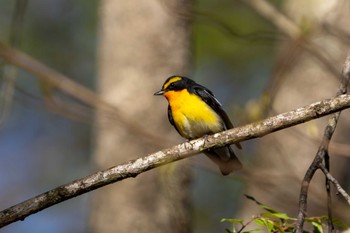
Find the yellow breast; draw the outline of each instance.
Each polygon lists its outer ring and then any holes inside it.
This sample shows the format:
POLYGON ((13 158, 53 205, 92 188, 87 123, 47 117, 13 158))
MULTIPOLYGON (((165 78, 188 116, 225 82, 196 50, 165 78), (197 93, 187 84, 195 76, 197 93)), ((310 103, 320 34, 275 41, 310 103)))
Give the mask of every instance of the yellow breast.
POLYGON ((172 115, 176 126, 182 136, 188 139, 192 139, 201 137, 205 135, 214 133, 222 131, 224 129, 222 120, 220 116, 209 106, 201 100, 201 98, 193 94, 190 94, 186 89, 181 91, 169 91, 164 94, 168 101, 172 111, 172 115))

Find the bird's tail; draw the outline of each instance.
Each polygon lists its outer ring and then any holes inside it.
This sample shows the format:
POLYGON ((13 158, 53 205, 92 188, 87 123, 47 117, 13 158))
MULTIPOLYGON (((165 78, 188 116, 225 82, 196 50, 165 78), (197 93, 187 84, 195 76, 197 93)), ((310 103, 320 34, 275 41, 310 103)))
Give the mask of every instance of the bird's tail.
POLYGON ((226 146, 220 148, 212 149, 205 151, 204 154, 209 157, 212 161, 218 165, 221 172, 224 176, 229 174, 234 171, 240 170, 242 167, 242 165, 230 146, 226 146))

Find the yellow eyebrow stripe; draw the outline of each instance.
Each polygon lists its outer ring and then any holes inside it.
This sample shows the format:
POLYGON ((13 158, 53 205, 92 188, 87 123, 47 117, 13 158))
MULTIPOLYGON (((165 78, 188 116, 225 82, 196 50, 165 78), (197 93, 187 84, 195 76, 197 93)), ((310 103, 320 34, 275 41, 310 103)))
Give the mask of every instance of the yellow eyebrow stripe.
POLYGON ((163 85, 163 90, 164 90, 172 83, 178 81, 182 79, 181 77, 174 77, 172 78, 167 82, 163 85))

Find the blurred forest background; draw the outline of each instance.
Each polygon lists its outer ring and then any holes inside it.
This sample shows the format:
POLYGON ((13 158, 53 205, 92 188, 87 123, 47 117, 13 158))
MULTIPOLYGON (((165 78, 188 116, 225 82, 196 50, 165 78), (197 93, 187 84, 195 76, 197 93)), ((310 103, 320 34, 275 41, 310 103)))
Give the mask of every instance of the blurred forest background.
MULTIPOLYGON (((1 84, 0 103, 0 188, 0 209, 4 209, 43 192, 91 173, 146 154, 183 141, 167 121, 165 100, 151 96, 157 91, 168 76, 175 74, 186 75, 211 89, 221 101, 236 126, 251 122, 319 100, 334 96, 337 90, 342 64, 349 50, 350 32, 348 27, 350 4, 347 0, 331 1, 321 4, 317 1, 266 1, 272 6, 287 15, 286 19, 294 23, 296 30, 272 17, 267 17, 250 2, 226 0, 198 0, 184 12, 165 1, 156 1, 166 13, 174 17, 185 17, 191 24, 188 53, 187 60, 174 71, 152 70, 137 77, 125 76, 115 71, 115 76, 121 79, 129 79, 147 86, 147 91, 153 108, 143 113, 146 119, 155 114, 158 118, 144 128, 154 133, 162 126, 162 138, 170 138, 166 142, 150 146, 141 153, 135 154, 122 150, 109 152, 109 156, 125 155, 107 163, 95 157, 101 142, 96 137, 95 109, 38 79, 25 70, 16 69, 0 59, 1 84)), ((202 155, 178 163, 189 168, 186 172, 190 178, 189 193, 189 219, 191 232, 224 232, 231 224, 219 222, 223 218, 249 218, 260 210, 242 196, 245 192, 268 205, 295 217, 301 180, 317 149, 327 119, 321 119, 256 140, 243 143, 243 150, 238 153, 245 167, 243 171, 224 178, 202 155)), ((104 1, 30 0, 1 0, 0 5, 0 42, 15 47, 68 77, 74 81, 98 93, 107 84, 99 83, 101 65, 102 29, 101 19, 106 13, 101 5, 104 1)), ((107 187, 54 206, 4 228, 0 232, 107 232, 92 226, 96 205, 95 192, 103 198, 107 187)), ((344 114, 331 148, 332 170, 342 184, 349 187, 349 122, 344 114)), ((326 215, 326 205, 322 176, 318 176, 312 188, 309 207, 310 215, 326 215)), ((350 224, 350 209, 341 198, 335 197, 334 203, 337 217, 350 224)), ((134 90, 134 98, 125 99, 117 92, 114 97, 116 106, 122 101, 141 101, 138 90, 134 90)), ((167 176, 172 167, 149 172, 156 176, 167 176)), ((169 49, 162 58, 166 64, 176 52, 169 49)), ((118 116, 108 114, 107 118, 113 122, 119 122, 118 116)), ((116 190, 120 183, 111 185, 108 189, 116 190)), ((111 222, 119 216, 108 216, 111 222)), ((119 206, 111 206, 118 213, 119 206)), ((166 38, 174 35, 162 34, 166 38)), ((141 35, 137 40, 145 39, 141 35)), ((124 232, 114 228, 115 232, 124 232)))

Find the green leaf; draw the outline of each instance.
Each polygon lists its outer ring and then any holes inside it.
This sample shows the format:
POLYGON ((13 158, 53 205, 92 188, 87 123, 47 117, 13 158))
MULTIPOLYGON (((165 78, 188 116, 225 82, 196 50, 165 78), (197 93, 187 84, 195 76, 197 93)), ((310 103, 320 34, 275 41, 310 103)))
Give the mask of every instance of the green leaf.
POLYGON ((344 230, 348 229, 350 228, 347 224, 336 218, 333 218, 332 220, 334 225, 344 230))
POLYGON ((228 222, 233 224, 238 223, 243 225, 243 222, 245 222, 241 219, 234 219, 224 218, 220 220, 222 221, 220 222, 228 222))
POLYGON ((220 220, 222 221, 220 222, 228 222, 232 224, 233 224, 233 229, 232 231, 228 229, 224 229, 228 232, 231 233, 236 233, 235 226, 235 224, 241 224, 239 225, 244 226, 244 223, 242 219, 234 219, 224 218, 220 220))
POLYGON ((297 219, 295 218, 289 217, 286 213, 282 213, 278 212, 274 213, 268 212, 270 213, 262 213, 261 215, 262 217, 271 219, 272 218, 276 218, 286 220, 291 220, 295 221, 297 219))
POLYGON ((312 223, 313 222, 327 221, 327 217, 326 216, 322 216, 320 217, 307 217, 303 220, 306 222, 312 223))
POLYGON ((314 231, 312 232, 319 233, 323 233, 323 230, 321 221, 317 222, 319 221, 312 221, 311 223, 314 227, 314 231))
POLYGON ((249 195, 245 194, 244 194, 246 198, 253 201, 262 208, 269 212, 273 213, 277 213, 279 212, 275 210, 270 207, 265 205, 258 201, 253 197, 249 195))
POLYGON ((256 232, 260 232, 263 230, 259 228, 255 228, 257 229, 253 229, 248 231, 244 231, 241 233, 247 233, 256 232))
POLYGON ((260 218, 256 219, 253 221, 259 225, 267 227, 268 231, 269 232, 270 232, 274 229, 274 225, 272 221, 264 218, 260 218))
MULTIPOLYGON (((310 217, 304 219, 306 220, 304 221, 309 222, 311 223, 315 221, 324 222, 322 223, 326 224, 328 220, 328 216, 320 216, 318 217, 310 217)), ((344 230, 350 228, 347 224, 336 218, 333 218, 332 221, 334 225, 335 226, 336 226, 344 230)))
POLYGON ((265 226, 265 222, 259 218, 260 219, 254 219, 254 222, 259 225, 261 226, 265 226))

